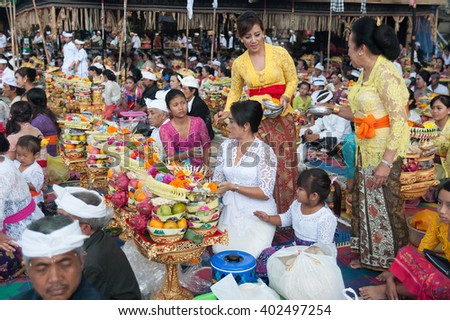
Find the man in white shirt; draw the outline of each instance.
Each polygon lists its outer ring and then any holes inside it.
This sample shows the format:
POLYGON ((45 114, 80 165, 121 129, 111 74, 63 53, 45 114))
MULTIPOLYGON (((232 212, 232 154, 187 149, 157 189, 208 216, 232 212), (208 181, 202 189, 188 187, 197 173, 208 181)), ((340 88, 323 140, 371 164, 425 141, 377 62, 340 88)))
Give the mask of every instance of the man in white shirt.
POLYGON ((311 79, 312 81, 313 82, 317 80, 320 80, 326 83, 327 82, 326 78, 323 74, 324 70, 324 67, 320 62, 316 64, 315 67, 314 71, 313 71, 311 79))
POLYGON ((214 70, 214 75, 216 78, 219 74, 220 69, 221 65, 221 62, 217 60, 214 60, 212 63, 212 67, 214 70))
POLYGON ((73 42, 73 37, 72 33, 64 32, 63 31, 63 36, 66 43, 63 48, 63 54, 64 58, 62 68, 61 68, 64 73, 69 74, 74 74, 74 65, 78 55, 78 50, 73 42))
POLYGON ((440 74, 437 72, 432 72, 431 75, 431 83, 427 88, 427 90, 431 91, 433 93, 445 95, 449 95, 449 88, 439 83, 440 78, 440 74))
MULTIPOLYGON (((307 152, 309 148, 328 153, 333 152, 337 145, 343 141, 347 135, 352 132, 351 123, 347 120, 334 114, 330 114, 321 118, 316 119, 314 125, 308 128, 301 129, 300 136, 302 140, 297 149, 299 167, 301 167, 307 159, 307 152)), ((327 90, 313 92, 312 97, 313 105, 321 105, 330 106, 333 96, 332 92, 327 90)))
POLYGON ((113 40, 110 43, 110 48, 113 49, 117 49, 119 44, 119 40, 117 35, 114 33, 112 33, 113 40))
POLYGON ((3 53, 6 48, 7 44, 7 38, 5 34, 1 31, 0 32, 0 53, 3 53))
POLYGON ((444 49, 443 51, 442 58, 444 61, 444 65, 446 66, 450 65, 450 44, 448 44, 444 49))
POLYGON ((295 45, 295 44, 297 40, 296 41, 296 36, 293 30, 290 30, 290 35, 289 42, 291 45, 295 45))
POLYGON ((272 45, 272 39, 267 35, 265 35, 264 40, 265 42, 271 45, 272 45))
POLYGON ((232 31, 228 31, 228 35, 229 37, 228 42, 227 49, 232 50, 234 47, 234 38, 233 33, 232 31))
POLYGON ((140 49, 141 45, 141 41, 138 35, 139 34, 133 33, 132 32, 132 36, 131 43, 133 44, 133 48, 136 49, 140 49))
POLYGON ((154 128, 151 134, 151 138, 153 138, 156 142, 154 143, 158 150, 158 153, 161 159, 164 153, 164 149, 160 137, 159 130, 161 126, 169 121, 169 111, 167 107, 166 103, 164 99, 155 99, 153 100, 146 98, 145 103, 147 107, 149 125, 154 128))
POLYGON ((222 48, 227 48, 227 42, 225 38, 224 34, 220 34, 220 41, 219 41, 221 49, 222 48))

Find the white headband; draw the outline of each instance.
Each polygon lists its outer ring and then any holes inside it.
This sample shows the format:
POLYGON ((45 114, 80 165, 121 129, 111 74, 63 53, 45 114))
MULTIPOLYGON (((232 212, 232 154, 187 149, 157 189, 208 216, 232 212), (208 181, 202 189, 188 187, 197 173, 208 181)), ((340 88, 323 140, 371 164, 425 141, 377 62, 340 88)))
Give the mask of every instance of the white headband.
POLYGON ((53 189, 58 197, 55 200, 57 207, 76 217, 88 219, 95 218, 101 218, 106 216, 110 213, 102 198, 97 192, 78 187, 68 187, 64 188, 54 184, 53 189), (77 192, 87 192, 91 193, 97 197, 101 201, 98 206, 88 205, 83 201, 73 196, 72 194, 77 192))
POLYGON ((30 258, 42 257, 46 257, 50 258, 54 256, 72 251, 83 246, 85 239, 90 237, 83 234, 82 233, 78 220, 74 220, 72 223, 64 227, 49 234, 45 234, 27 229, 23 232, 21 240, 17 241, 17 242, 22 248, 23 255, 30 258))

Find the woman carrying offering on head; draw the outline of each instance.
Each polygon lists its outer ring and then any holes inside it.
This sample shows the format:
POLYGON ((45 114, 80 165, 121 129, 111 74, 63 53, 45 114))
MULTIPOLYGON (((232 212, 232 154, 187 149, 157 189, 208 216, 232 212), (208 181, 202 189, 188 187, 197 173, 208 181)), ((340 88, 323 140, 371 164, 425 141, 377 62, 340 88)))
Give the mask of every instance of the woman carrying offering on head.
POLYGON ((264 142, 272 147, 278 159, 277 174, 275 188, 275 198, 279 212, 286 212, 295 196, 296 185, 297 163, 295 147, 296 133, 294 121, 291 114, 293 110, 290 103, 297 87, 298 80, 295 65, 289 53, 282 47, 270 45, 264 42, 264 33, 262 20, 253 12, 244 12, 237 20, 238 35, 247 50, 232 63, 232 83, 231 88, 224 111, 216 114, 215 121, 223 120, 229 117, 231 105, 240 99, 244 83, 249 89, 248 93, 251 100, 261 101, 266 98, 271 99, 278 99, 284 109, 282 115, 274 118, 267 118, 263 120, 258 134, 264 142))

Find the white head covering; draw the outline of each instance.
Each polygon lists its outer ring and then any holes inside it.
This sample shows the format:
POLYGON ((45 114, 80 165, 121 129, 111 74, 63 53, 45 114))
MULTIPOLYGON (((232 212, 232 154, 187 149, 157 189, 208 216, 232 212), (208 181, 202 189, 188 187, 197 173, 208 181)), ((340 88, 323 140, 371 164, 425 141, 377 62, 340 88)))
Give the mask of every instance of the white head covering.
POLYGON ((0 64, 6 64, 9 62, 5 59, 0 59, 0 64))
POLYGON ((144 98, 144 100, 148 109, 154 108, 165 112, 168 113, 169 111, 168 109, 165 101, 160 99, 156 99, 152 100, 148 98, 144 98))
POLYGON ((325 81, 320 79, 317 79, 313 81, 313 86, 325 86, 325 81))
MULTIPOLYGON (((6 84, 10 86, 18 87, 17 83, 16 82, 15 76, 13 71, 10 72, 5 72, 4 71, 2 80, 3 84, 6 84)), ((4 70, 11 70, 8 68, 4 70)))
POLYGON ((315 69, 321 70, 323 73, 324 69, 324 68, 322 64, 321 63, 317 63, 315 66, 315 69))
POLYGON ((155 95, 155 98, 158 100, 165 100, 165 98, 167 94, 170 90, 158 90, 155 95))
POLYGON ((77 45, 84 45, 85 43, 86 42, 77 39, 73 42, 77 45))
POLYGON ((212 63, 212 65, 215 65, 219 67, 221 66, 221 62, 217 60, 214 60, 212 63))
POLYGON ((97 62, 98 63, 93 64, 93 66, 101 70, 105 69, 104 68, 103 65, 97 62))
POLYGON ((27 229, 23 232, 21 240, 17 241, 17 242, 22 248, 23 255, 30 258, 42 257, 46 257, 50 258, 54 256, 72 251, 83 246, 84 240, 90 237, 83 234, 79 225, 79 221, 75 219, 72 223, 64 227, 49 234, 45 234, 27 229))
POLYGON ((415 44, 415 45, 420 47, 421 46, 420 42, 416 41, 415 44))
POLYGON ((71 33, 65 32, 65 31, 62 33, 63 37, 69 38, 73 38, 73 34, 71 33))
POLYGON ((190 62, 197 61, 197 57, 195 56, 193 56, 189 58, 189 60, 190 62))
POLYGON ((197 68, 198 67, 202 68, 203 66, 203 64, 199 62, 198 62, 195 67, 197 68))
POLYGON ((53 189, 58 197, 55 200, 57 207, 76 217, 88 219, 95 218, 101 218, 105 217, 109 215, 109 211, 103 199, 97 192, 78 187, 68 187, 64 188, 54 184, 53 189), (83 201, 73 196, 72 194, 77 192, 88 192, 94 195, 99 198, 100 202, 99 206, 88 205, 83 201))
POLYGON ((318 91, 314 91, 311 96, 312 100, 312 105, 319 104, 323 104, 329 102, 333 98, 333 94, 331 91, 327 90, 316 90, 318 91))
POLYGON ((188 76, 182 79, 181 78, 181 83, 183 87, 186 86, 186 87, 199 88, 199 83, 198 79, 197 79, 192 76, 188 76))
POLYGON ((164 64, 158 63, 157 62, 156 66, 163 69, 165 68, 164 64))
POLYGON ((360 76, 360 72, 357 70, 352 70, 351 73, 351 75, 357 78, 361 77, 360 76))
POLYGON ((145 71, 143 72, 142 73, 142 78, 145 79, 156 81, 157 81, 157 79, 156 75, 150 72, 145 71))

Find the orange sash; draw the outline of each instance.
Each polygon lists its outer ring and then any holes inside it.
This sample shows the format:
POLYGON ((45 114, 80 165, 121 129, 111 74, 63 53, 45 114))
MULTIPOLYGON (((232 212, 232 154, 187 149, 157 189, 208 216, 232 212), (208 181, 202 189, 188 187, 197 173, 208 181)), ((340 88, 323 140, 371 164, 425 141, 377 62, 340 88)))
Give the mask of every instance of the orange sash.
POLYGON ((53 135, 49 136, 45 136, 44 138, 48 140, 48 145, 57 145, 58 141, 58 135, 53 135))
POLYGON ((355 125, 359 128, 356 131, 356 136, 361 139, 371 138, 375 137, 375 129, 386 128, 390 128, 390 123, 389 116, 387 115, 381 118, 377 119, 371 114, 370 114, 364 118, 355 118, 354 121, 355 125))
POLYGON ((38 191, 32 190, 30 190, 30 193, 32 197, 34 197, 39 196, 42 192, 43 191, 36 192, 38 191))

